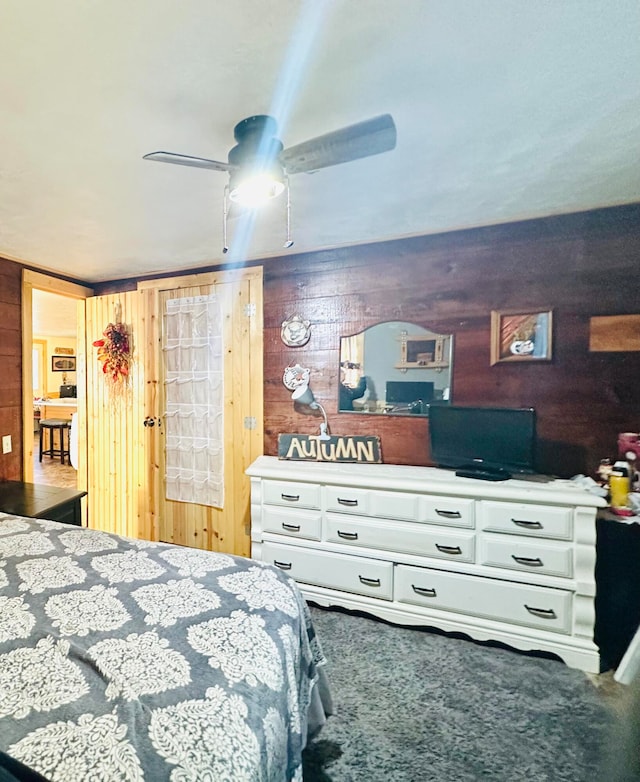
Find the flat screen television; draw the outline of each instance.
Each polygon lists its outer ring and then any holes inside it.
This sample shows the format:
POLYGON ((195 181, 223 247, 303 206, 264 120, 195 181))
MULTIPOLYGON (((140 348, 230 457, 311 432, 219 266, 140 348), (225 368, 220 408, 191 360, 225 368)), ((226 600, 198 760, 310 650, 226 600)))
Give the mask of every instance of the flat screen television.
POLYGON ((460 475, 488 480, 506 480, 515 473, 535 473, 536 416, 534 408, 506 408, 472 407, 448 405, 431 405, 429 409, 429 434, 432 459, 438 466, 452 468, 460 475))

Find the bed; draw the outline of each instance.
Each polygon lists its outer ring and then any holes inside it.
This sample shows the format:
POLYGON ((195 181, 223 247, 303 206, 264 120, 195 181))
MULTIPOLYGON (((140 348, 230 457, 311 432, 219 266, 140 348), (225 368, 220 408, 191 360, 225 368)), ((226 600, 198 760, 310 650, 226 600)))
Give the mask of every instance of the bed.
POLYGON ((322 652, 307 607, 294 582, 277 569, 252 560, 166 544, 130 539, 89 529, 0 513, 0 752, 54 782, 197 780, 222 782, 302 780, 302 752, 308 736, 318 732, 331 708, 322 652))

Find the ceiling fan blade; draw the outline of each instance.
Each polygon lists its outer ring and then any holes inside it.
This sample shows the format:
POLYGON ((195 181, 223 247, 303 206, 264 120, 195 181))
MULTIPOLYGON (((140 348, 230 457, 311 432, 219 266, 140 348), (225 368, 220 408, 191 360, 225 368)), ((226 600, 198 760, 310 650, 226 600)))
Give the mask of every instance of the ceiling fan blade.
POLYGON ((384 114, 311 139, 286 149, 280 154, 280 159, 288 174, 314 171, 318 169, 385 152, 395 148, 397 135, 395 124, 390 114, 384 114))
POLYGON ((157 151, 143 155, 143 159, 148 160, 187 166, 227 172, 234 170, 237 167, 228 163, 197 157, 162 151, 157 151))

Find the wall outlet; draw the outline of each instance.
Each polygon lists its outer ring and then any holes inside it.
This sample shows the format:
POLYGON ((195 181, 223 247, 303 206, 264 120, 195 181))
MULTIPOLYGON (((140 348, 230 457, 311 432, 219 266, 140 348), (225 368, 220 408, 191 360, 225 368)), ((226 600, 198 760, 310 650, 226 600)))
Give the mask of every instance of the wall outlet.
POLYGON ((12 448, 11 435, 7 435, 2 437, 2 453, 7 454, 12 452, 12 448))

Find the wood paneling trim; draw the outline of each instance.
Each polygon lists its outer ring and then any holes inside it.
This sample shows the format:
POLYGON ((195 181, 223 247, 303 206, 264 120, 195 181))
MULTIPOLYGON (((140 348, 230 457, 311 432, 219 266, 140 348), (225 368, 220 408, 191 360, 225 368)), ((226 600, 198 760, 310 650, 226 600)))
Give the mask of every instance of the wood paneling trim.
POLYGON ((595 314, 623 314, 637 311, 635 300, 619 294, 637 274, 637 258, 640 254, 640 205, 603 212, 566 216, 429 237, 412 238, 367 247, 346 248, 312 257, 283 258, 265 264, 265 453, 276 455, 278 432, 313 432, 317 424, 295 410, 282 386, 282 370, 293 360, 311 368, 314 394, 327 410, 335 434, 379 434, 384 461, 408 464, 429 464, 427 420, 337 413, 336 383, 340 336, 354 333, 380 320, 409 320, 442 333, 454 333, 453 401, 467 405, 534 406, 538 412, 540 470, 566 476, 582 472, 592 474, 601 458, 615 455, 618 432, 637 429, 640 390, 635 379, 640 372, 640 353, 589 354, 589 318, 595 314), (490 311, 522 308, 554 311, 554 354, 551 362, 490 365, 490 311), (315 324, 311 340, 303 349, 288 349, 279 342, 280 322, 295 311, 315 324))
POLYGON ((67 281, 54 276, 48 275, 28 269, 23 269, 23 283, 30 284, 33 288, 75 298, 86 298, 93 295, 93 289, 89 287, 67 281))
POLYGON ((594 352, 601 351, 619 352, 624 351, 640 351, 640 315, 620 315, 616 316, 593 317, 590 321, 590 333, 589 350, 594 352))

